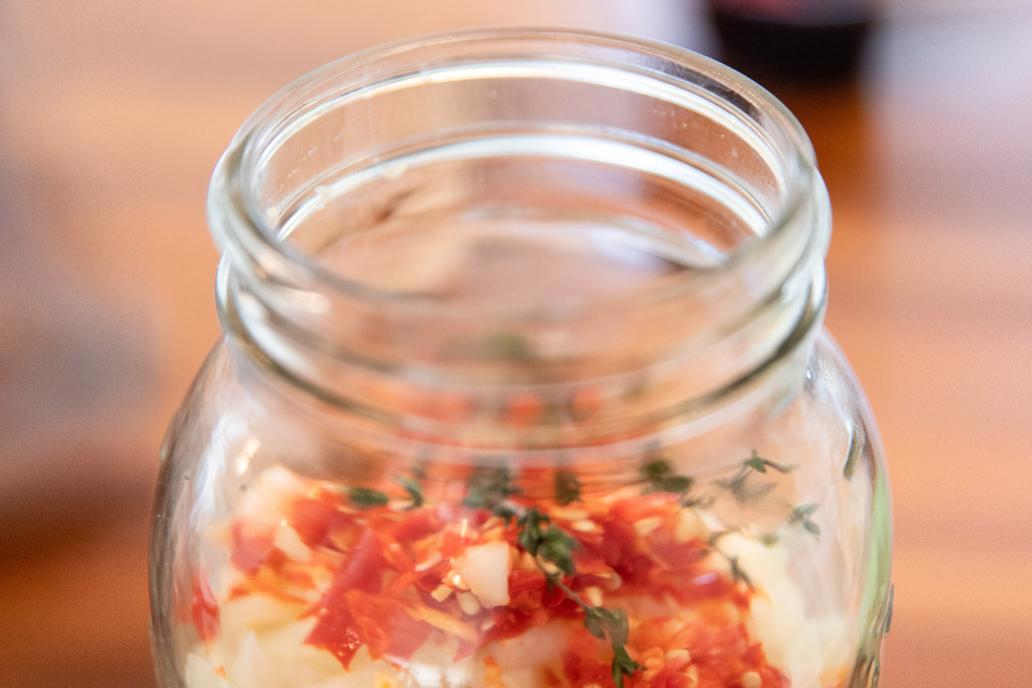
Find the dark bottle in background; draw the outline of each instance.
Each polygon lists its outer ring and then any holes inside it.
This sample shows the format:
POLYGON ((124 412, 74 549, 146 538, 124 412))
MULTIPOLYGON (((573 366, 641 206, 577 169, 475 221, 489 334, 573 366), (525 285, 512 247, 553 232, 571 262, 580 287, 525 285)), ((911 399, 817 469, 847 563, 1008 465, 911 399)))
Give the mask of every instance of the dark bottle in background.
POLYGON ((876 6, 874 0, 707 0, 708 10, 720 41, 724 60, 747 73, 777 78, 834 80, 853 76, 860 63, 865 42, 876 20, 876 6))

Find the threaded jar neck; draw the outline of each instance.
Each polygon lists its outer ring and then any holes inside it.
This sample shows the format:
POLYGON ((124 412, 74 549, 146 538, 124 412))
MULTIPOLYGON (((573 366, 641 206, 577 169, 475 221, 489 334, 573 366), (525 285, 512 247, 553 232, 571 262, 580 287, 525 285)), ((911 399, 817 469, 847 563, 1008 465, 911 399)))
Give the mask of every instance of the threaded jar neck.
POLYGON ((387 46, 342 59, 301 78, 270 99, 243 126, 215 170, 209 197, 209 221, 224 255, 219 287, 220 309, 228 334, 275 376, 375 423, 458 444, 564 446, 629 435, 696 414, 758 376, 807 340, 821 319, 824 295, 823 259, 830 223, 827 201, 808 140, 795 119, 760 86, 706 58, 673 47, 604 35, 558 31, 492 31, 447 35, 387 46))

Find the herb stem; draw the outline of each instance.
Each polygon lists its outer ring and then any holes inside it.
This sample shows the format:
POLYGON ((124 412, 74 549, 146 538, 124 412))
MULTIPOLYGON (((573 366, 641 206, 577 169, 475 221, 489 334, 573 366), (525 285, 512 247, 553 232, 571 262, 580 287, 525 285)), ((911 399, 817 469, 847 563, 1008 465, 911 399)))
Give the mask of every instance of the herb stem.
POLYGON ((642 667, 633 660, 627 652, 625 645, 627 637, 627 620, 623 612, 592 605, 586 601, 563 581, 561 572, 550 573, 538 556, 533 556, 534 562, 549 583, 559 588, 564 594, 584 611, 586 629, 601 640, 603 636, 603 625, 613 651, 613 657, 611 667, 614 683, 617 688, 623 688, 625 675, 632 675, 642 667))

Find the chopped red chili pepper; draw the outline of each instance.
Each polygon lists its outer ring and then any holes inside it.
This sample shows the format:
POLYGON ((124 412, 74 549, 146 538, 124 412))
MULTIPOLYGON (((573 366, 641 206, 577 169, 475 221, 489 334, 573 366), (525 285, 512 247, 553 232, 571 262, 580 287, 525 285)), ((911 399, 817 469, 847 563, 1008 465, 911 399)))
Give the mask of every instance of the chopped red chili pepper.
MULTIPOLYGON (((373 508, 362 508, 326 488, 314 488, 288 505, 283 527, 292 527, 304 548, 271 526, 238 520, 230 528, 230 562, 241 578, 231 582, 227 602, 263 594, 288 606, 299 619, 315 619, 304 642, 331 653, 347 671, 363 646, 371 659, 402 665, 435 635, 456 650, 452 661, 459 662, 483 651, 483 664, 504 680, 504 667, 488 655, 492 647, 551 625, 564 638, 555 663, 540 668, 539 685, 614 687, 615 647, 619 643, 624 665, 635 667, 621 675, 625 688, 721 688, 758 683, 764 688, 786 688, 787 680, 769 661, 744 624, 752 597, 751 589, 714 561, 705 524, 681 506, 678 495, 660 491, 598 499, 577 497, 574 503, 555 504, 514 492, 508 497, 512 513, 450 501, 435 504, 398 496, 373 508), (569 548, 570 569, 553 566, 546 552, 558 542, 569 548), (538 513, 536 546, 528 544, 525 522, 527 513, 538 513), (617 642, 613 634, 621 617, 625 619, 617 642)), ((196 579, 190 611, 199 636, 209 642, 219 634, 219 607, 204 579, 196 579)), ((551 472, 528 470, 524 484, 547 490, 553 483, 551 472)))

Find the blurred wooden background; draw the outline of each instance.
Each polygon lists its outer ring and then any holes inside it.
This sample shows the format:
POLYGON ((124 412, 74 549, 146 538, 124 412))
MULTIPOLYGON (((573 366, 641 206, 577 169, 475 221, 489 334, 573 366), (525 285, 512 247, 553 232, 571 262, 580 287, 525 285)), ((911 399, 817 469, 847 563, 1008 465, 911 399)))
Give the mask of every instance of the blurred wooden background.
MULTIPOLYGON (((209 170, 237 126, 262 99, 294 76, 351 50, 414 33, 485 24, 551 24, 630 32, 710 51, 713 43, 691 0, 372 1, 267 3, 8 0, 0 4, 0 346, 0 685, 23 688, 135 688, 152 685, 147 635, 146 546, 150 492, 164 425, 217 332, 212 295, 216 254, 206 234, 202 207, 209 170)), ((896 508, 896 618, 886 651, 883 684, 891 688, 1027 686, 1032 642, 1032 79, 1032 4, 1016 2, 910 2, 891 3, 858 83, 836 86, 774 86, 809 128, 832 196, 836 228, 829 258, 832 297, 828 321, 868 389, 890 456, 896 508)))

